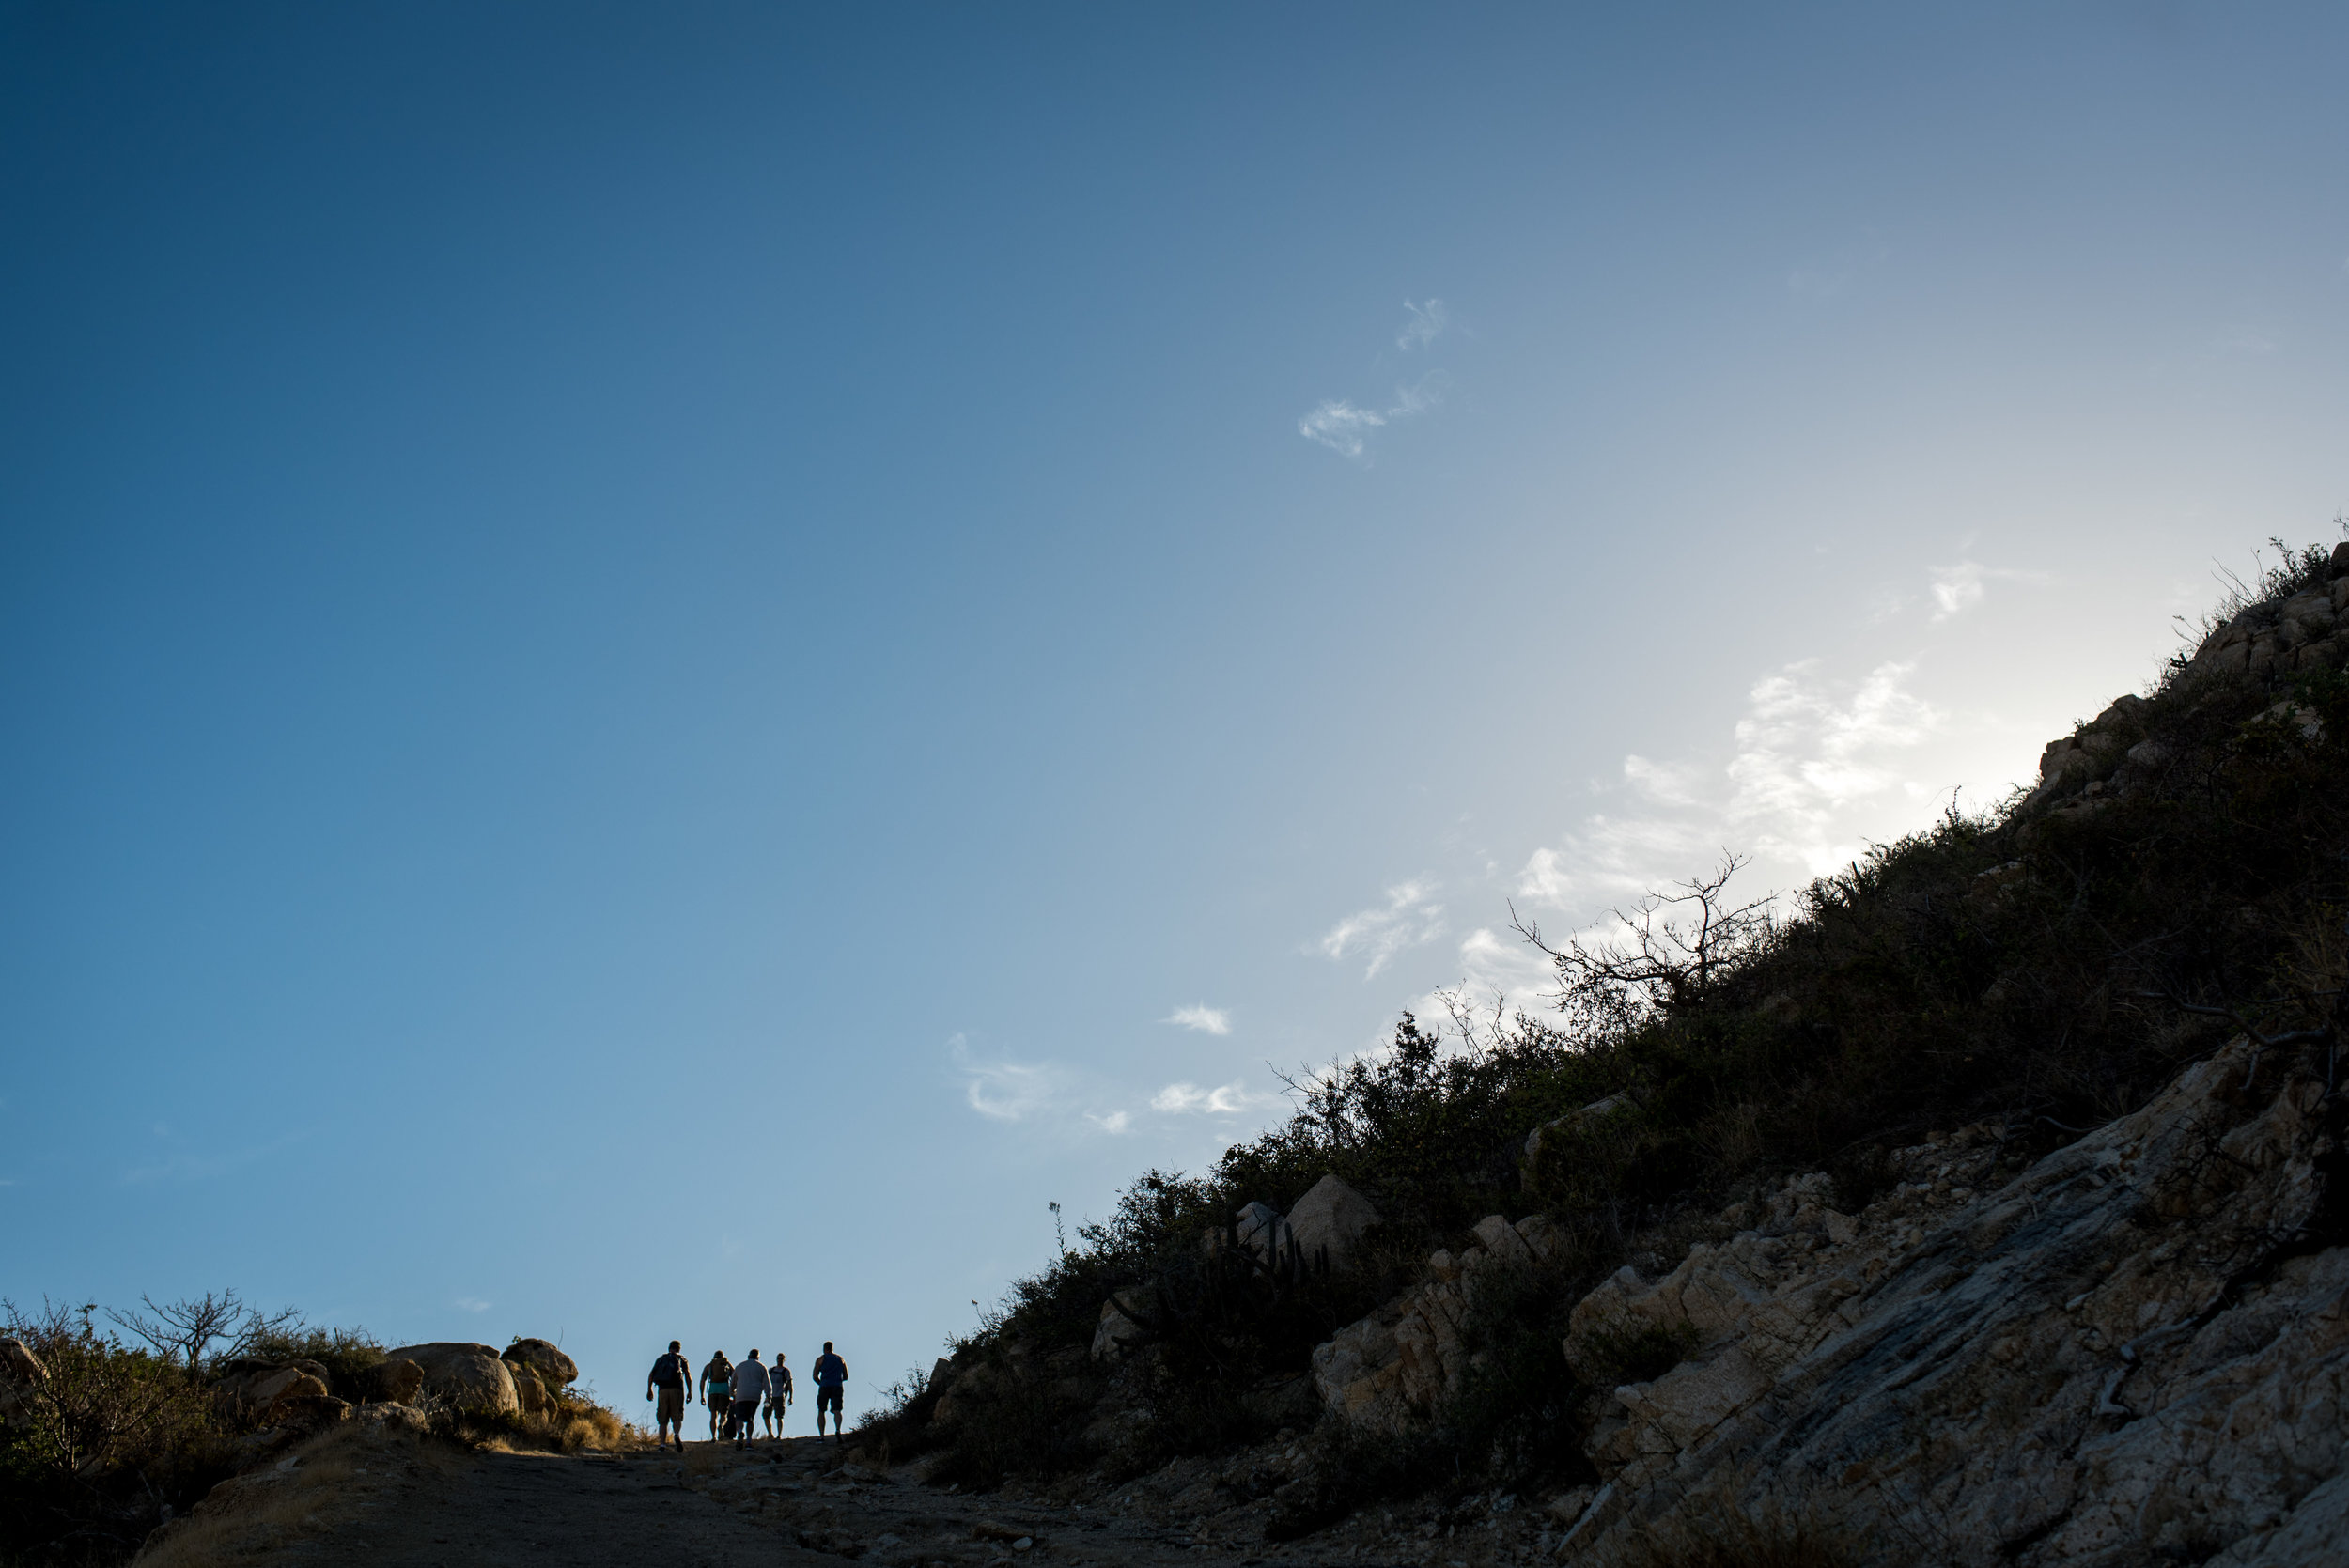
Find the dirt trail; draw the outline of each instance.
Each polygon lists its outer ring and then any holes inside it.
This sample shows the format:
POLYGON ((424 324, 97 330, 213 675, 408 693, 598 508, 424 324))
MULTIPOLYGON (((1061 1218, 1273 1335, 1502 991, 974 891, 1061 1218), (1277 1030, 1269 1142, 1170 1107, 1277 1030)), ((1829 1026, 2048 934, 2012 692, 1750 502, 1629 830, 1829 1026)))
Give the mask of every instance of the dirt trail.
POLYGON ((376 1568, 504 1568, 517 1562, 577 1568, 844 1568, 850 1560, 885 1568, 1158 1568, 1220 1563, 1347 1568, 1408 1562, 1483 1568, 1517 1555, 1356 1528, 1280 1545, 1262 1540, 1261 1507, 1218 1510, 1188 1464, 1091 1500, 951 1493, 921 1484, 910 1465, 888 1473, 846 1462, 839 1447, 809 1437, 760 1444, 748 1452, 697 1441, 682 1455, 663 1451, 566 1456, 459 1450, 351 1430, 352 1422, 252 1475, 226 1484, 195 1515, 152 1543, 136 1568, 297 1568, 354 1563, 376 1568))

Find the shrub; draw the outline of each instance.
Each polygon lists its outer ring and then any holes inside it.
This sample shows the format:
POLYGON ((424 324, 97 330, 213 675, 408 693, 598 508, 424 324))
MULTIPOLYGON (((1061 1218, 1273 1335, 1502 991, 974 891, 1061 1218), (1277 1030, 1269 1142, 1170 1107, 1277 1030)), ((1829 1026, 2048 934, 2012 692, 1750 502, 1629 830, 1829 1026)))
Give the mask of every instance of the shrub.
POLYGON ((281 1327, 253 1337, 241 1347, 243 1356, 278 1362, 304 1359, 318 1362, 328 1368, 330 1391, 335 1396, 356 1404, 367 1397, 366 1372, 386 1360, 384 1346, 363 1328, 332 1328, 298 1324, 281 1327))
POLYGON ((16 1553, 35 1548, 97 1562, 127 1555, 162 1518, 166 1506, 184 1510, 226 1471, 226 1437, 207 1388, 190 1369, 150 1350, 134 1348, 93 1324, 92 1311, 46 1302, 35 1312, 0 1300, 8 1332, 27 1343, 48 1374, 27 1395, 26 1425, 0 1434, 0 1546, 16 1553))

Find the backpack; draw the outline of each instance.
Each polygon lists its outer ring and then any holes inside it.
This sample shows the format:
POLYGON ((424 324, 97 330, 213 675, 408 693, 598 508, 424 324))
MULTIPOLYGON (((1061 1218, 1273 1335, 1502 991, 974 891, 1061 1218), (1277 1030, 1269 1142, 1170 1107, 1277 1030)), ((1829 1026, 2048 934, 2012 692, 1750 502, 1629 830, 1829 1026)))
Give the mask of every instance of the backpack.
POLYGON ((657 1359, 650 1374, 650 1381, 657 1386, 666 1388, 682 1388, 689 1382, 688 1368, 682 1356, 673 1352, 664 1354, 657 1359))

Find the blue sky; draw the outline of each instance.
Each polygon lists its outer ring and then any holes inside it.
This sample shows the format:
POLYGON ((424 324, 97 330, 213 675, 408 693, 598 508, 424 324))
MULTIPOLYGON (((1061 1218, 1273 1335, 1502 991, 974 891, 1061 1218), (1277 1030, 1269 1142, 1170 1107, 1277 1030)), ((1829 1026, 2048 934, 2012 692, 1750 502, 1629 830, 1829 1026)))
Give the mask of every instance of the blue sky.
POLYGON ((1365 1048, 1445 986, 1535 1000, 1541 976, 1505 933, 1510 900, 1561 928, 1735 846, 1759 893, 2026 776, 2046 738, 2137 686, 2266 536, 2327 537, 2349 495, 2349 130, 2336 105, 2349 20, 2336 7, 1043 7, 0 6, 0 1293, 115 1302, 224 1285, 397 1340, 561 1335, 606 1391, 624 1393, 659 1344, 845 1348, 868 1395, 1050 1254, 1050 1200, 1095 1216, 1145 1166, 1197 1167, 1281 1110, 1271 1071, 1365 1048))

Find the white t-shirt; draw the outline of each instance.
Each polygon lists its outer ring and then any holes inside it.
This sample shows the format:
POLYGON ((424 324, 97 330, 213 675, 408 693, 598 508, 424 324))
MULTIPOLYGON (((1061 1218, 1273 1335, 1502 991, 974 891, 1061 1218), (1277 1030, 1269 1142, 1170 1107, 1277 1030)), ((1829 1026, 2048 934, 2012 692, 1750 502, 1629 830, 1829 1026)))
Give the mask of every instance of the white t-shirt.
POLYGON ((736 1365, 731 1385, 731 1398, 737 1402, 760 1399, 770 1391, 769 1371, 762 1362, 753 1359, 736 1365))

